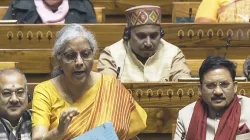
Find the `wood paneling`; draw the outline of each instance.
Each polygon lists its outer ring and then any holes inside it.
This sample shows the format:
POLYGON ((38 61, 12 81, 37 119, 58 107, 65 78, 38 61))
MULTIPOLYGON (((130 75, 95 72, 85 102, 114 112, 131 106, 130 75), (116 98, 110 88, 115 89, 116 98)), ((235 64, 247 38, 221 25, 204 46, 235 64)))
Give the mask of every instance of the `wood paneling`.
MULTIPOLYGON (((172 124, 176 123, 177 116, 180 109, 189 104, 195 101, 199 98, 199 94, 197 84, 199 83, 193 82, 188 83, 184 82, 177 83, 123 83, 125 87, 129 90, 134 98, 146 111, 148 115, 147 122, 147 128, 142 133, 173 133, 172 124)), ((239 85, 237 93, 238 94, 250 97, 250 91, 249 82, 239 82, 239 85)), ((32 92, 37 83, 29 83, 28 86, 30 92, 32 92)))
MULTIPOLYGON (((228 37, 231 33, 231 39, 229 52, 231 48, 249 47, 250 33, 249 23, 244 24, 162 24, 162 28, 167 32, 163 38, 167 41, 181 48, 210 48, 217 49, 221 48, 225 49, 228 37)), ((53 45, 56 34, 64 25, 41 25, 37 24, 35 25, 0 25, 0 38, 1 36, 0 48, 27 49, 43 48, 47 48, 51 49, 53 45)), ((118 41, 122 38, 123 32, 126 24, 84 24, 84 26, 95 34, 100 50, 118 41)))
POLYGON ((18 68, 18 63, 16 62, 8 62, 4 61, 6 62, 0 62, 0 70, 10 68, 18 68))
MULTIPOLYGON (((205 59, 187 59, 187 64, 191 71, 192 72, 192 76, 198 77, 199 73, 199 69, 201 65, 204 60, 205 59)), ((238 76, 242 76, 243 72, 243 66, 245 59, 229 59, 232 61, 236 64, 237 68, 236 69, 236 75, 238 76)))

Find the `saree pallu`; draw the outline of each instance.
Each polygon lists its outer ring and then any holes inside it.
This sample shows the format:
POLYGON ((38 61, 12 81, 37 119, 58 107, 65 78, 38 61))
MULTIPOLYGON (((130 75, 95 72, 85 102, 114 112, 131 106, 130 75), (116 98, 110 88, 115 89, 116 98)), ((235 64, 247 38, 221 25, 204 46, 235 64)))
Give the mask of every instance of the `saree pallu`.
POLYGON ((250 8, 250 0, 231 0, 230 2, 222 6, 220 6, 219 10, 218 8, 218 12, 217 16, 218 22, 223 23, 238 23, 249 22, 250 8))
POLYGON ((132 111, 136 108, 134 99, 131 95, 115 78, 111 78, 108 76, 103 75, 94 101, 84 108, 78 107, 80 114, 74 117, 66 133, 63 138, 65 140, 71 139, 80 135, 104 123, 109 120, 112 122, 118 136, 120 140, 125 140, 127 136, 129 131, 130 121, 130 116, 132 111))

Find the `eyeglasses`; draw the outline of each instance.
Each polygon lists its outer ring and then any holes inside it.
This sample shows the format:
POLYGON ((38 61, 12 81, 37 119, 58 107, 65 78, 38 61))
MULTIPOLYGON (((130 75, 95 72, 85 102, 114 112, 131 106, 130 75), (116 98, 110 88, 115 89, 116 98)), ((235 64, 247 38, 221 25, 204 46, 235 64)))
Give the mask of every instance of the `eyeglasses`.
POLYGON ((219 83, 220 88, 225 89, 229 87, 229 85, 233 82, 226 81, 223 81, 219 82, 214 82, 206 83, 205 86, 209 89, 215 89, 218 85, 219 83))
POLYGON ((70 62, 76 61, 76 60, 78 56, 78 54, 80 54, 80 58, 81 57, 83 61, 86 60, 92 60, 93 58, 93 51, 90 49, 86 50, 83 50, 79 52, 71 52, 73 51, 63 53, 63 59, 64 57, 65 61, 70 62))
POLYGON ((3 90, 1 93, 3 98, 9 98, 9 99, 13 96, 13 92, 17 98, 24 98, 25 96, 24 95, 26 94, 25 90, 19 90, 15 91, 7 90, 3 90))

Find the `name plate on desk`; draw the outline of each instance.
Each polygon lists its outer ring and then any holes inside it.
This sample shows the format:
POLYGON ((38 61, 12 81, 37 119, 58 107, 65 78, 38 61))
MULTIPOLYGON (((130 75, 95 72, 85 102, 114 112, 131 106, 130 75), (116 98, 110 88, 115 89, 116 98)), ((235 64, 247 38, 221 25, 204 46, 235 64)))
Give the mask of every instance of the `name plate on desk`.
POLYGON ((95 128, 94 128, 87 132, 71 140, 119 140, 111 121, 107 121, 106 123, 95 128))
MULTIPOLYGON (((197 77, 195 78, 180 78, 179 77, 178 82, 199 82, 199 79, 201 79, 197 77)), ((242 82, 243 82, 247 81, 246 77, 235 77, 235 81, 242 82)))

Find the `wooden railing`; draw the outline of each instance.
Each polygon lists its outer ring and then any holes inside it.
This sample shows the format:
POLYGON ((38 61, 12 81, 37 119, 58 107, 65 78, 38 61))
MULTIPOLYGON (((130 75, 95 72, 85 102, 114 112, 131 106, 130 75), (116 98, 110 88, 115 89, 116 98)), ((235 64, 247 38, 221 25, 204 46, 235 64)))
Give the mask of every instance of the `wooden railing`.
MULTIPOLYGON (((209 55, 215 54, 218 55, 223 55, 225 51, 226 42, 230 36, 231 39, 228 51, 226 57, 238 63, 237 74, 239 77, 242 73, 243 63, 249 54, 250 50, 249 44, 250 31, 249 24, 173 24, 162 24, 162 28, 167 32, 163 38, 167 41, 179 47, 183 52, 187 60, 187 63, 192 72, 193 77, 198 75, 198 70, 203 60, 209 55)), ((51 52, 57 32, 64 26, 62 25, 23 25, 12 24, 8 25, 0 25, 0 62, 19 62, 19 67, 25 74, 36 74, 33 79, 37 76, 50 73, 52 71, 54 63, 51 57, 51 52)), ((96 54, 95 58, 96 62, 102 50, 106 47, 114 43, 122 38, 123 30, 126 24, 88 24, 84 26, 95 34, 98 43, 99 49, 96 54)), ((37 81, 40 82, 44 80, 44 76, 41 76, 42 79, 37 81)), ((93 70, 97 70, 95 66, 93 70)), ((45 79, 49 78, 49 76, 45 79)))
MULTIPOLYGON (((148 127, 146 129, 143 133, 172 133, 172 124, 175 124, 177 119, 178 111, 185 106, 197 100, 200 94, 198 90, 197 82, 180 82, 178 83, 123 83, 126 88, 130 91, 134 98, 146 111, 148 115, 147 124, 148 127)), ((237 94, 246 96, 250 97, 250 89, 249 82, 239 82, 238 85, 239 85, 238 89, 237 94)), ((38 83, 29 83, 28 86, 30 92, 33 93, 34 88, 38 83)))

